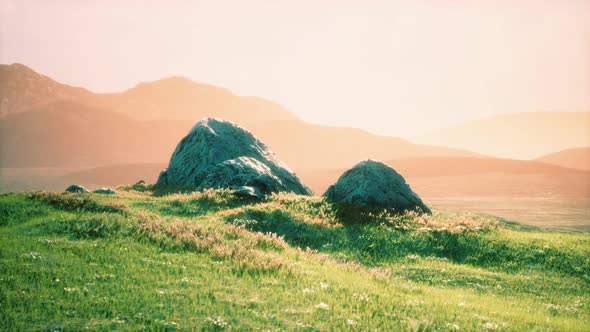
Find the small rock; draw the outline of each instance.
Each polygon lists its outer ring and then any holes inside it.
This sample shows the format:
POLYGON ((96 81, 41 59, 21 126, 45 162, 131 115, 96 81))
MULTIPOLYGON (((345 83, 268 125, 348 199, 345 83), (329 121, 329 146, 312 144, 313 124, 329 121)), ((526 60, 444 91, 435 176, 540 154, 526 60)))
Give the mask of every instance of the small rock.
POLYGON ((102 194, 115 194, 116 192, 116 191, 110 188, 99 188, 95 190, 94 189, 93 193, 102 194))
POLYGON ((238 187, 233 190, 233 195, 240 197, 246 197, 253 198, 262 199, 266 198, 266 195, 256 188, 255 187, 247 186, 241 186, 243 187, 238 187))
POLYGON ((85 187, 73 184, 66 188, 65 192, 76 193, 87 193, 90 191, 85 188, 85 187))

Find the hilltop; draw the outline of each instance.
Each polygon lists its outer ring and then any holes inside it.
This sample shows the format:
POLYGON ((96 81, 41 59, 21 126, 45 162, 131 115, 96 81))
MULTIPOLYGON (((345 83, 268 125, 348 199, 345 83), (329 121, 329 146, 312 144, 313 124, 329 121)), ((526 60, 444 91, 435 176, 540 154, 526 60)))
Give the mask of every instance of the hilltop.
POLYGON ((24 112, 32 108, 36 107, 60 100, 82 100, 90 97, 94 94, 83 88, 71 86, 57 82, 47 76, 38 73, 23 64, 15 63, 10 65, 0 65, 0 118, 13 114, 24 112))
POLYGON ((433 216, 410 214, 395 216, 384 214, 358 216, 364 223, 342 224, 336 207, 320 198, 279 194, 261 202, 235 198, 225 191, 158 196, 148 187, 120 187, 117 195, 32 193, 0 195, 0 268, 4 271, 1 290, 0 327, 21 330, 205 329, 368 330, 545 330, 584 331, 589 324, 590 274, 590 238, 588 234, 554 233, 490 217, 435 208, 433 216))
POLYGON ((223 117, 240 123, 249 124, 289 119, 293 121, 297 118, 279 104, 262 98, 237 96, 227 89, 206 84, 198 83, 182 77, 170 77, 151 82, 141 83, 123 92, 98 94, 83 88, 70 86, 56 81, 49 77, 41 74, 22 64, 15 63, 10 65, 0 65, 0 100, 4 100, 2 116, 25 112, 59 101, 71 101, 85 106, 106 109, 126 115, 138 121, 146 121, 166 119, 173 120, 194 121, 206 116, 223 117))

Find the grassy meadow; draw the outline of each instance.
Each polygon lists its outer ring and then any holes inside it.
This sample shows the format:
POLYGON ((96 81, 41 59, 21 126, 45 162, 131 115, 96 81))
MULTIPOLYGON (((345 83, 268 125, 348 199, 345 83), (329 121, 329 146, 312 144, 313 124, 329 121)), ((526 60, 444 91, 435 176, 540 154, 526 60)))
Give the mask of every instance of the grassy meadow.
POLYGON ((429 197, 426 201, 435 206, 448 208, 456 210, 466 211, 489 214, 511 220, 518 220, 518 222, 547 229, 590 233, 590 197, 484 197, 473 197, 429 197))
POLYGON ((320 198, 281 194, 262 202, 238 198, 225 191, 168 195, 145 186, 119 188, 117 195, 36 193, 5 194, 0 196, 0 331, 142 330, 300 330, 456 331, 461 330, 540 331, 587 331, 590 324, 590 234, 549 231, 488 216, 435 208, 432 216, 414 214, 392 215, 377 211, 370 213, 336 207, 320 198))

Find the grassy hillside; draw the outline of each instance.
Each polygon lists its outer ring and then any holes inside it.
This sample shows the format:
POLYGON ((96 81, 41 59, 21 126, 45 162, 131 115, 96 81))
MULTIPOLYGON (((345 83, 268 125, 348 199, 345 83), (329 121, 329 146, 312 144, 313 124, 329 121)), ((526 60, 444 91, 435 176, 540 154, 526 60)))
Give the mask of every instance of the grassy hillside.
POLYGON ((115 195, 33 193, 0 195, 0 330, 9 330, 158 329, 179 330, 203 329, 360 330, 585 330, 590 322, 590 235, 548 232, 483 216, 435 209, 434 216, 345 213, 319 198, 278 195, 263 203, 238 199, 223 191, 159 197, 151 193, 128 190, 115 195))

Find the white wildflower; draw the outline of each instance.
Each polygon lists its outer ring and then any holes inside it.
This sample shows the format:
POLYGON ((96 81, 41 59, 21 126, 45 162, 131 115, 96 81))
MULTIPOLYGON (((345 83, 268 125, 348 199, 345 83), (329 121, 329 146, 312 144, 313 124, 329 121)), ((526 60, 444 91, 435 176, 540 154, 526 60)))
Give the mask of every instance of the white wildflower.
POLYGON ((325 303, 322 302, 320 303, 317 305, 316 304, 316 308, 324 310, 326 310, 330 307, 325 303))
POLYGON ((214 327, 223 329, 223 328, 227 327, 228 324, 222 317, 218 316, 216 317, 208 317, 206 320, 210 325, 214 327))
POLYGON ((456 324, 453 324, 447 323, 447 325, 451 330, 455 330, 456 331, 460 330, 460 326, 456 324))
POLYGON ((34 260, 39 259, 41 258, 41 254, 37 252, 29 252, 31 253, 26 253, 21 255, 21 257, 26 258, 24 259, 29 259, 34 260))
POLYGON ((370 298, 368 294, 366 293, 359 294, 355 293, 353 293, 353 298, 357 299, 361 301, 368 302, 370 301, 370 298))
POLYGON ((499 326, 499 325, 492 322, 487 322, 484 326, 484 328, 490 330, 494 330, 498 328, 499 326))

